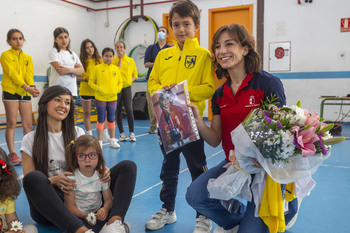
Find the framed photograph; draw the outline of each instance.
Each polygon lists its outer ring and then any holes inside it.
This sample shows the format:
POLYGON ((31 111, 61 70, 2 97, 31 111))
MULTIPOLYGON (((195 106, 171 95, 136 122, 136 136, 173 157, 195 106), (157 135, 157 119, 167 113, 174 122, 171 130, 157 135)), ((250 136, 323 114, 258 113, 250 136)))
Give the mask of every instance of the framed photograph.
POLYGON ((163 146, 166 153, 173 151, 187 144, 200 139, 199 134, 193 115, 192 109, 186 105, 189 103, 189 97, 187 85, 187 80, 177 85, 168 91, 161 89, 152 96, 152 100, 160 132, 160 142, 163 146))

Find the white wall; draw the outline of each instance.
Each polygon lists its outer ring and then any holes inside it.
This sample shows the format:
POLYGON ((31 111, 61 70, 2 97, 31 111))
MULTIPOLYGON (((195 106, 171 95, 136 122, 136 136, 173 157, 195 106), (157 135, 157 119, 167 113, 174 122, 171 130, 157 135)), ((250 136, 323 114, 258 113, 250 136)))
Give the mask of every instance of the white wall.
MULTIPOLYGON (((327 79, 323 77, 319 79, 309 78, 307 74, 312 72, 333 71, 350 71, 350 49, 347 45, 350 37, 350 33, 340 33, 340 18, 350 17, 350 0, 335 0, 331 1, 321 0, 314 1, 310 4, 304 3, 298 5, 296 0, 265 0, 264 47, 264 69, 268 71, 268 51, 270 42, 291 41, 291 72, 306 72, 305 77, 300 75, 295 79, 282 79, 286 92, 288 104, 293 104, 300 99, 305 108, 319 110, 320 101, 317 96, 324 95, 337 95, 341 96, 350 93, 350 77, 337 79, 327 79)), ((46 76, 47 60, 47 54, 53 43, 53 30, 58 26, 66 27, 70 33, 72 50, 78 53, 82 39, 89 38, 95 42, 100 51, 105 47, 113 47, 115 33, 123 21, 129 17, 129 8, 124 8, 106 11, 88 12, 86 9, 56 0, 1 0, 0 5, 0 21, 4 22, 0 28, 0 53, 9 48, 6 42, 7 31, 11 28, 21 29, 27 41, 22 50, 33 57, 36 76, 46 76), (105 26, 108 14, 109 27, 105 26)), ((254 4, 253 35, 256 36, 256 0, 193 0, 202 11, 201 15, 200 42, 201 46, 208 48, 208 9, 250 4, 254 4)), ((143 43, 150 44, 154 35, 151 24, 142 21, 129 27, 127 45, 129 50, 135 44, 143 43)), ((162 13, 168 13, 172 3, 164 3, 144 6, 144 14, 153 18, 158 25, 162 25, 162 13)), ((105 8, 107 3, 91 3, 90 1, 72 0, 80 4, 86 5, 95 9, 105 8)), ((333 119, 337 117, 339 106, 326 107, 326 118, 333 119)), ((128 0, 109 1, 109 7, 130 5, 128 0)), ((145 83, 134 83, 133 92, 145 90, 145 83)), ((133 10, 134 15, 140 14, 140 6, 133 10)), ((144 3, 156 2, 161 0, 145 0, 144 3)), ((0 113, 4 113, 3 107, 0 103, 0 113)), ((32 108, 36 109, 36 104, 34 100, 32 108)), ((45 83, 37 83, 40 88, 45 83)), ((134 0, 134 5, 141 2, 134 0)))
MULTIPOLYGON (((310 4, 303 1, 299 6, 296 1, 265 0, 265 4, 264 59, 264 69, 268 71, 269 42, 276 42, 291 41, 291 72, 311 72, 334 71, 350 71, 350 47, 348 46, 350 37, 350 32, 344 33, 340 33, 340 19, 350 17, 350 1, 346 0, 335 0, 331 1, 321 0, 314 1, 310 4)), ((291 80, 287 79, 283 79, 288 105, 295 104, 298 100, 302 101, 302 106, 308 109, 312 109, 319 110, 321 100, 317 98, 322 95, 345 96, 350 93, 350 77, 339 79, 313 79, 308 79, 306 73, 304 78, 291 80)), ((334 120, 338 118, 339 106, 326 106, 324 118, 334 120)), ((345 114, 349 111, 350 107, 344 107, 345 114)), ((349 115, 344 121, 350 121, 349 115)))
MULTIPOLYGON (((48 52, 53 46, 53 32, 55 28, 60 26, 64 27, 69 31, 71 40, 71 50, 79 54, 81 41, 87 37, 91 37, 92 39, 96 39, 94 31, 94 19, 90 13, 79 7, 73 7, 66 3, 60 1, 54 0, 1 0, 0 5, 0 22, 2 22, 0 29, 0 53, 10 48, 6 41, 7 31, 12 28, 16 28, 22 31, 26 40, 23 49, 24 52, 32 56, 34 65, 34 75, 41 76, 46 76, 48 66, 48 52)), ((45 83, 41 82, 36 82, 37 87, 42 89, 45 83)), ((33 100, 33 109, 36 110, 38 98, 33 100)), ((0 109, 0 114, 4 113, 4 108, 1 100, 0 109)), ((2 70, 0 66, 0 72, 2 75, 2 70)))

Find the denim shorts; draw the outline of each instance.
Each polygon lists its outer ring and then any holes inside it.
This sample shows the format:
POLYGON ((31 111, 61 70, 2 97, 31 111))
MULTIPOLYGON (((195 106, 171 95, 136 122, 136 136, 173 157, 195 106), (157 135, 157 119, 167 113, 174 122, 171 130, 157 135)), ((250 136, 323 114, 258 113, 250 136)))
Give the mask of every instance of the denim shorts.
POLYGON ((16 101, 27 102, 31 102, 31 98, 30 94, 29 96, 22 96, 16 93, 15 94, 11 94, 7 92, 3 91, 2 98, 3 101, 16 101))

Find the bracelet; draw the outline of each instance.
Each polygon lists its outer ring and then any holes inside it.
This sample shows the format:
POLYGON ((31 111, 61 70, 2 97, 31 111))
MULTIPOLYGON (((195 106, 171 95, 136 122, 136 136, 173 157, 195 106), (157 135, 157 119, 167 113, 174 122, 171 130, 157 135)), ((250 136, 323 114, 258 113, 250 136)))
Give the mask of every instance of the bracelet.
POLYGON ((29 91, 28 90, 30 86, 28 84, 27 87, 26 86, 25 91, 29 91))

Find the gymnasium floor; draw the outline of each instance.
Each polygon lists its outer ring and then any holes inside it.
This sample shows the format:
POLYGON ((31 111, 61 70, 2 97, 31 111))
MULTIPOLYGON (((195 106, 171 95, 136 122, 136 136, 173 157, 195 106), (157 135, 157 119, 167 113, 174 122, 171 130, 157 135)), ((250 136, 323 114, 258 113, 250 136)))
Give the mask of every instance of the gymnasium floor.
MULTIPOLYGON (((318 170, 313 176, 317 184, 310 196, 304 198, 300 210, 297 222, 288 232, 292 233, 343 233, 350 232, 349 218, 350 202, 347 198, 350 196, 350 144, 348 139, 342 143, 333 147, 332 155, 318 170)), ((157 134, 148 134, 149 126, 149 120, 135 120, 135 133, 137 138, 137 142, 121 142, 121 149, 110 149, 108 144, 104 144, 103 149, 108 168, 112 166, 118 162, 124 160, 132 160, 138 165, 138 173, 136 186, 133 199, 125 220, 131 225, 133 233, 151 232, 144 229, 144 223, 151 218, 151 214, 156 213, 161 207, 161 203, 159 199, 159 192, 161 185, 159 177, 162 161, 162 155, 158 143, 157 134)), ((195 211, 186 203, 185 198, 186 189, 191 181, 190 175, 183 157, 181 163, 176 207, 176 211, 178 219, 176 223, 167 226, 155 232, 159 233, 192 233, 195 223, 195 211)), ((30 217, 28 203, 23 191, 16 201, 17 209, 17 213, 21 221, 25 224, 35 224, 30 217)), ((224 158, 224 154, 220 146, 216 148, 205 145, 208 165, 209 168, 219 163, 224 158)), ((16 128, 16 135, 15 149, 19 153, 22 137, 22 128, 16 128)), ((45 227, 37 225, 40 233, 44 233, 48 232, 57 233, 62 232, 54 227, 45 227)), ((5 129, 0 129, 0 146, 7 151, 5 140, 5 129)), ((343 126, 343 136, 350 137, 350 124, 343 126)), ((20 176, 22 173, 22 167, 17 165, 16 170, 20 176)), ((126 131, 128 134, 128 128, 125 118, 123 122, 126 131)), ((96 130, 92 132, 96 136, 96 130)), ((213 223, 213 229, 215 229, 215 223, 213 223)), ((85 128, 81 123, 80 127, 85 128)))

